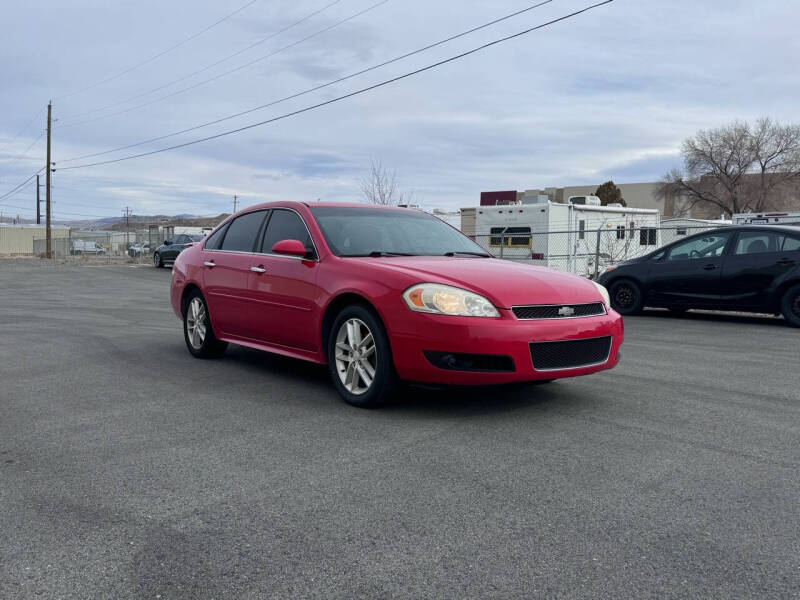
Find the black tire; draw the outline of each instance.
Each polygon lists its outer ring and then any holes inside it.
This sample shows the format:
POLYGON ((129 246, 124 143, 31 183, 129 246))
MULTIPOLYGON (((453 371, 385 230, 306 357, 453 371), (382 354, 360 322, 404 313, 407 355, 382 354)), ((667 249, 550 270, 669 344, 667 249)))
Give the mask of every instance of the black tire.
POLYGON ((153 259, 153 263, 156 268, 163 268, 164 264, 160 254, 156 252, 153 259))
MULTIPOLYGON (((344 308, 335 318, 327 343, 327 353, 329 370, 334 386, 345 401, 350 404, 362 408, 376 408, 384 405, 392 399, 399 383, 394 366, 390 343, 384 327, 378 315, 369 307, 356 304, 344 308), (366 386, 366 391, 355 393, 346 387, 341 377, 347 378, 350 368, 344 361, 337 360, 337 340, 341 330, 346 329, 346 323, 355 319, 365 327, 372 336, 374 343, 374 359, 369 366, 373 371, 374 375, 370 384, 366 386)), ((365 383, 361 375, 356 375, 356 385, 365 383)), ((351 359, 355 364, 360 361, 351 359)))
POLYGON ((609 288, 610 301, 613 308, 619 313, 623 315, 635 315, 642 312, 644 305, 644 299, 641 289, 637 283, 629 279, 621 279, 613 282, 609 288))
POLYGON ((209 316, 208 307, 202 293, 195 288, 184 301, 183 310, 183 327, 185 342, 189 351, 194 357, 202 359, 219 357, 223 354, 227 348, 228 344, 217 339, 214 333, 209 316), (197 344, 197 338, 190 339, 191 320, 192 307, 195 300, 199 300, 202 306, 204 317, 200 320, 204 327, 204 334, 201 342, 197 344))
POLYGON ((795 327, 800 327, 800 283, 790 288, 784 293, 781 304, 782 312, 784 317, 789 324, 795 327))

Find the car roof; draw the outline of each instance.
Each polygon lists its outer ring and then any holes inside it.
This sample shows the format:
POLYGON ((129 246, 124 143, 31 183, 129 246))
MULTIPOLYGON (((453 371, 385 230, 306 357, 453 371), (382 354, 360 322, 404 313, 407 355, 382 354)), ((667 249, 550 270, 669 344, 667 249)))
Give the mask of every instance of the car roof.
POLYGON ((725 226, 720 228, 721 229, 742 230, 740 231, 754 230, 781 231, 783 232, 800 233, 800 226, 796 225, 780 224, 752 224, 748 225, 725 226))
POLYGON ((377 205, 364 202, 312 201, 297 201, 290 200, 286 201, 273 201, 249 206, 241 211, 236 211, 239 212, 262 209, 282 207, 287 208, 303 206, 311 208, 322 206, 323 207, 350 208, 372 208, 384 210, 408 210, 407 207, 377 205))

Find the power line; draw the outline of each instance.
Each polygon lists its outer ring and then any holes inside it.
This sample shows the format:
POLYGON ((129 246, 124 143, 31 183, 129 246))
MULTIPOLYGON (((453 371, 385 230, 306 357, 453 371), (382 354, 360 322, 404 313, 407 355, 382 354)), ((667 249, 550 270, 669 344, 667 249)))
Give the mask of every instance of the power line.
POLYGON ((535 9, 549 3, 554 0, 543 0, 524 9, 517 11, 428 45, 372 66, 339 78, 252 108, 227 116, 171 133, 100 152, 62 159, 60 163, 66 163, 78 160, 100 156, 166 139, 233 119, 288 101, 331 86, 383 67, 458 39, 535 9))
POLYGON ((31 181, 35 178, 37 174, 44 170, 44 166, 42 168, 22 182, 7 192, 0 196, 0 201, 15 194, 23 188, 27 183, 31 181))
MULTIPOLYGON (((217 61, 177 79, 171 81, 160 86, 120 101, 114 102, 110 104, 67 116, 62 118, 64 120, 72 119, 119 106, 174 85, 221 64, 265 42, 278 36, 310 19, 342 1, 343 0, 334 0, 334 1, 306 15, 297 21, 269 35, 254 42, 242 49, 217 61)), ((75 123, 71 125, 76 125, 90 121, 83 121, 80 123, 75 123)))
POLYGON ((208 26, 160 52, 111 76, 72 92, 57 97, 54 99, 64 99, 84 92, 117 79, 173 51, 183 45, 193 40, 237 14, 250 6, 260 0, 249 0, 247 3, 208 26))
POLYGON ((0 150, 0 155, 33 123, 42 113, 45 110, 46 106, 43 106, 18 132, 14 135, 12 139, 7 142, 0 150))
POLYGON ((46 131, 43 131, 21 154, 17 156, 15 160, 3 171, 7 173, 10 172, 17 163, 21 160, 26 157, 28 153, 33 147, 36 143, 44 137, 46 131))
POLYGON ((454 56, 404 74, 332 99, 262 121, 203 138, 151 151, 108 160, 65 167, 59 170, 71 170, 115 163, 178 149, 219 138, 268 124, 311 111, 370 91, 419 74, 479 52, 491 47, 519 37, 523 36, 612 2, 614 0, 605 0, 563 16, 511 35, 495 40, 454 56))
POLYGON ((373 10, 390 1, 391 0, 380 0, 380 1, 337 22, 303 38, 280 48, 268 54, 255 59, 239 66, 178 90, 143 103, 114 112, 61 126, 61 128, 72 127, 120 115, 161 102, 165 100, 192 90, 244 69, 299 45, 346 23, 373 10))

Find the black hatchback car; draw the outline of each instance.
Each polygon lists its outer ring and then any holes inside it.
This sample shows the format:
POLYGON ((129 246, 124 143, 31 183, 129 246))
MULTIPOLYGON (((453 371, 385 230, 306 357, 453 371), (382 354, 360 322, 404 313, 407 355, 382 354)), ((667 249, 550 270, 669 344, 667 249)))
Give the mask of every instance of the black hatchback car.
POLYGON ((782 314, 790 324, 800 327, 800 227, 768 225, 728 227, 696 234, 663 247, 652 253, 608 268, 597 281, 608 288, 612 307, 624 316, 639 313, 645 306, 666 308, 677 311, 696 308, 782 314))
POLYGON ((180 252, 194 243, 203 240, 205 236, 201 234, 180 234, 173 240, 167 240, 154 251, 153 260, 154 266, 158 268, 163 267, 166 262, 173 263, 180 252))

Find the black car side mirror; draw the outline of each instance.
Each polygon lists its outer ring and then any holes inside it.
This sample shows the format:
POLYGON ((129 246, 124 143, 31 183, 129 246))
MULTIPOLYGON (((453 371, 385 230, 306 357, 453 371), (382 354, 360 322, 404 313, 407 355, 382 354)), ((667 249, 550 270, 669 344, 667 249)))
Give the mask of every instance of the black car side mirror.
POLYGON ((164 240, 164 245, 168 246, 171 245, 172 245, 172 241, 168 240, 164 240))

